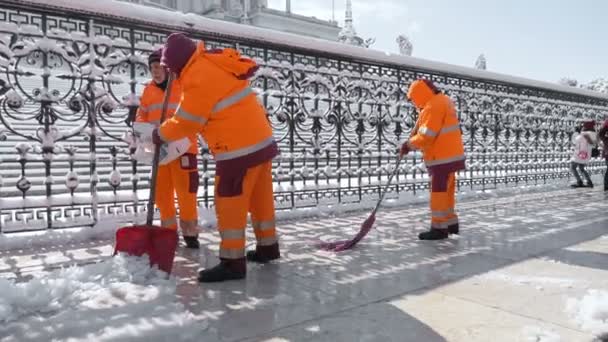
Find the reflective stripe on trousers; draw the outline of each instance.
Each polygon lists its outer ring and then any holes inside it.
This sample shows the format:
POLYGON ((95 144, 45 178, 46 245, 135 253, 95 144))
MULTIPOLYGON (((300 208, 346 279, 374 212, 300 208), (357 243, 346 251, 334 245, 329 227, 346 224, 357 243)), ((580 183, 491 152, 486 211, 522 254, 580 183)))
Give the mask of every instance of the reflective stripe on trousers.
POLYGON ((434 229, 447 229, 451 226, 458 224, 459 224, 459 220, 458 217, 455 217, 442 222, 432 221, 431 224, 431 228, 434 229))
MULTIPOLYGON (((442 192, 431 191, 430 205, 431 213, 431 228, 436 229, 446 229, 450 226, 458 223, 458 217, 455 211, 455 192, 456 184, 455 173, 450 173, 447 179, 447 188, 442 192)), ((433 189, 433 178, 431 175, 431 189, 433 189)), ((436 181, 440 178, 438 177, 435 181, 436 181)))
POLYGON ((217 189, 222 180, 216 176, 216 211, 221 239, 220 246, 220 258, 235 259, 244 257, 246 244, 245 233, 248 214, 251 213, 252 224, 258 245, 271 245, 277 242, 272 177, 272 162, 268 161, 255 167, 248 169, 243 182, 243 190, 241 195, 232 197, 217 196, 217 189))
POLYGON ((161 219, 161 226, 166 228, 177 229, 177 221, 176 217, 169 217, 171 218, 161 219))
POLYGON ((199 232, 198 225, 198 220, 184 220, 180 219, 180 227, 183 235, 186 236, 194 236, 194 237, 198 236, 199 232))
POLYGON ((245 255, 245 249, 233 249, 221 248, 219 254, 219 258, 224 259, 239 259, 244 257, 245 255))
POLYGON ((235 259, 244 257, 245 253, 246 238, 245 233, 245 226, 239 227, 226 228, 220 227, 219 231, 221 239, 220 246, 220 258, 235 259))
POLYGON ((274 219, 273 220, 261 221, 252 221, 252 226, 254 230, 256 236, 257 244, 261 246, 267 246, 272 245, 278 242, 276 236, 276 223, 274 219))
POLYGON ((432 210, 431 213, 432 217, 442 218, 446 218, 451 216, 454 215, 454 208, 448 208, 448 209, 444 211, 440 210, 436 211, 432 210))

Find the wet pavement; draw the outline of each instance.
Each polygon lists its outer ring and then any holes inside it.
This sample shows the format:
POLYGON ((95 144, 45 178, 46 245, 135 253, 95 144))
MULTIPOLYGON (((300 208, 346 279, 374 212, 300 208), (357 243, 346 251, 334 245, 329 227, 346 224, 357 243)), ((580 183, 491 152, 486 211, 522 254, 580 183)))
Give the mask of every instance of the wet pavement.
MULTIPOLYGON (((197 268, 215 265, 219 236, 214 230, 206 230, 201 236, 202 249, 198 251, 179 249, 174 272, 178 280, 177 295, 190 311, 206 317, 209 327, 199 341, 524 341, 542 341, 543 333, 558 335, 562 341, 592 341, 593 335, 571 319, 565 308, 568 299, 582 296, 590 289, 608 289, 608 197, 603 191, 564 190, 466 202, 458 205, 461 221, 461 236, 438 242, 419 242, 416 235, 427 228, 427 207, 411 206, 399 210, 387 209, 378 215, 375 230, 352 251, 336 254, 318 250, 314 245, 316 241, 342 239, 353 235, 367 216, 366 212, 330 217, 281 222, 279 227, 283 258, 275 263, 261 266, 249 264, 247 280, 201 285, 196 282, 197 268)), ((94 262, 109 255, 112 248, 108 240, 0 254, 0 276, 25 281, 62 265, 94 262)))

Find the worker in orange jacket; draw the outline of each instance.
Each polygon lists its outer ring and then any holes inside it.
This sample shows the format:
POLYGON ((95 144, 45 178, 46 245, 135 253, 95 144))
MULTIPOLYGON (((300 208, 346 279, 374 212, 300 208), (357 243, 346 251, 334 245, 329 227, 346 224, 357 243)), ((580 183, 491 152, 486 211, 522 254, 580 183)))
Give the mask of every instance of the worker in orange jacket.
POLYGON ((276 233, 274 200, 272 176, 272 160, 279 152, 265 110, 250 87, 248 80, 258 68, 254 61, 243 57, 234 49, 206 50, 203 42, 196 43, 184 35, 175 33, 169 36, 164 47, 162 61, 177 77, 182 86, 183 94, 176 115, 152 133, 155 143, 169 142, 200 132, 206 140, 216 163, 215 192, 215 205, 221 239, 219 255, 220 263, 215 267, 199 271, 198 280, 203 283, 245 278, 246 274, 246 259, 260 263, 265 263, 280 257, 279 247, 276 233), (257 242, 256 249, 245 253, 246 239, 245 231, 248 213, 251 213, 251 219, 257 242))
POLYGON ((459 223, 455 208, 456 171, 465 169, 465 160, 464 147, 459 122, 454 105, 450 98, 438 90, 431 81, 422 79, 413 82, 409 89, 407 96, 420 111, 415 131, 409 139, 402 145, 400 153, 402 157, 413 150, 422 150, 423 158, 431 178, 431 197, 430 201, 431 213, 431 230, 418 235, 420 240, 438 240, 447 238, 451 234, 459 234, 459 223))
MULTIPOLYGON (((177 230, 178 226, 175 204, 175 192, 179 205, 180 219, 179 223, 186 246, 195 249, 199 248, 198 229, 197 195, 199 182, 199 176, 197 166, 197 145, 196 134, 189 134, 190 146, 186 153, 164 165, 159 165, 156 187, 156 205, 159 209, 161 217, 161 226, 177 230)), ((160 124, 162 106, 167 85, 167 72, 160 62, 162 54, 160 48, 149 55, 148 63, 153 80, 147 84, 142 94, 135 122, 144 122, 159 126, 160 124)), ((172 117, 180 100, 182 91, 178 82, 173 82, 167 110, 167 118, 172 117)))

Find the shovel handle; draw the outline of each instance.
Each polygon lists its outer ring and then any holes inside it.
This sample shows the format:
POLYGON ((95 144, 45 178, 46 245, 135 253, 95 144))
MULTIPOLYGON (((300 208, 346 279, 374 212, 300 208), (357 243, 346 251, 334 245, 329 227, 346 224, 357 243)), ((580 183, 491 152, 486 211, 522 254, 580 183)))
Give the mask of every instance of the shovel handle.
POLYGON ((387 183, 383 189, 380 198, 377 203, 372 213, 375 215, 379 208, 391 184, 394 177, 398 171, 398 168, 400 164, 404 157, 403 155, 400 155, 397 160, 397 162, 393 171, 390 175, 387 183))
MULTIPOLYGON (((152 173, 151 177, 150 184, 149 198, 147 208, 147 225, 150 226, 153 224, 154 216, 154 211, 156 192, 156 186, 158 174, 159 161, 160 157, 160 151, 161 145, 155 145, 155 149, 153 161, 152 166, 152 173)), ((168 72, 168 79, 166 89, 164 95, 162 107, 161 112, 160 122, 161 126, 165 120, 167 112, 169 99, 170 99, 173 80, 173 73, 168 72)))

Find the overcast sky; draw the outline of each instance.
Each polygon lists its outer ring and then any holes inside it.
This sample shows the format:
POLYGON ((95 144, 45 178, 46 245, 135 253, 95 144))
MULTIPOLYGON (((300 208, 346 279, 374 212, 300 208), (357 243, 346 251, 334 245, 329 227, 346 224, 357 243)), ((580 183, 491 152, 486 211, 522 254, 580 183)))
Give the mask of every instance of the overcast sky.
MULTIPOLYGON (((409 35, 414 47, 413 56, 443 62, 473 67, 479 53, 484 53, 487 59, 488 69, 497 72, 553 82, 564 76, 569 76, 585 83, 596 77, 608 77, 608 0, 373 0, 353 0, 354 23, 357 31, 363 38, 376 37, 376 42, 372 48, 398 53, 395 37, 402 32, 409 35)), ((332 0, 292 0, 292 12, 327 19, 332 19, 332 0)), ((335 0, 335 16, 339 23, 343 24, 346 0, 335 0)), ((268 0, 271 8, 285 9, 285 0, 268 0)))

